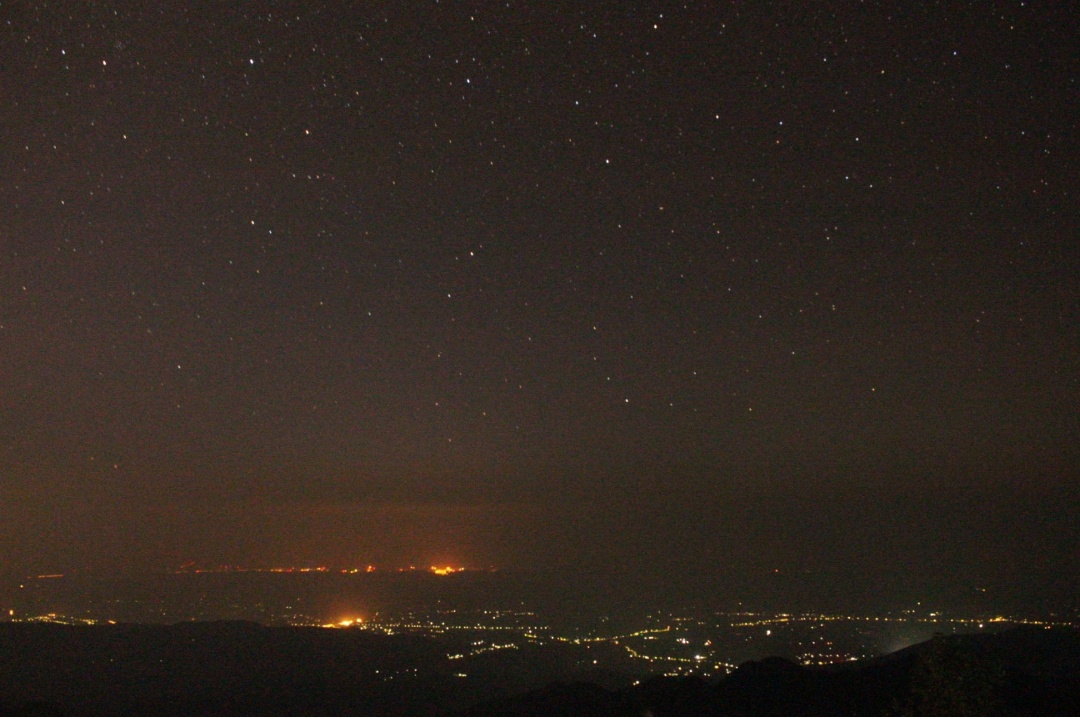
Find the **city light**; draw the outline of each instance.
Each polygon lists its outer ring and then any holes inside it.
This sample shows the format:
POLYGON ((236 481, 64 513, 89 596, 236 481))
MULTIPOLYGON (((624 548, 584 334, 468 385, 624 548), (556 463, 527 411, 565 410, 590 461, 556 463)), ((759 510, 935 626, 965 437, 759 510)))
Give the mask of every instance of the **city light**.
MULTIPOLYGON (((297 567, 254 567, 224 566, 209 568, 196 567, 187 565, 173 571, 174 574, 216 574, 249 573, 334 573, 346 574, 373 573, 382 571, 399 573, 416 572, 428 572, 440 576, 469 571, 496 571, 496 568, 482 569, 471 569, 461 566, 441 566, 431 565, 426 569, 413 565, 398 567, 381 571, 376 565, 368 564, 361 567, 348 567, 332 568, 325 566, 309 567, 305 566, 297 567)), ((52 574, 28 577, 34 579, 61 578, 63 574, 52 574)))
POLYGON ((457 572, 464 571, 464 567, 457 567, 457 568, 449 566, 441 567, 431 566, 430 571, 436 575, 445 576, 457 572))

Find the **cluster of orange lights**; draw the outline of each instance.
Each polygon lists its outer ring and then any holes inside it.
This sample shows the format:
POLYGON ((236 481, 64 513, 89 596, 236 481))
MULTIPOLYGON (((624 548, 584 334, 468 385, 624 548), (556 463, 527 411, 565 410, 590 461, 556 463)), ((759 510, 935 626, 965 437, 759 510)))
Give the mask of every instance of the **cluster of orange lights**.
POLYGON ((456 568, 448 566, 444 567, 439 567, 433 566, 429 568, 431 572, 437 575, 443 576, 457 572, 464 571, 464 567, 458 567, 456 568))
MULTIPOLYGON (((457 572, 465 571, 465 567, 457 567, 447 566, 443 567, 431 566, 428 569, 431 573, 442 576, 448 575, 457 572)), ((402 572, 423 571, 423 570, 414 566, 413 566, 398 568, 397 571, 402 572)), ((369 567, 368 571, 373 571, 374 567, 369 567)))
POLYGON ((359 625, 363 624, 363 618, 358 617, 354 619, 348 619, 337 622, 336 624, 324 625, 326 627, 340 627, 345 628, 350 627, 355 625, 359 625))
MULTIPOLYGON (((375 565, 367 565, 362 568, 332 569, 323 566, 319 567, 283 567, 261 568, 249 568, 226 566, 214 569, 194 568, 182 568, 174 573, 180 574, 187 573, 235 573, 258 572, 283 573, 326 573, 330 572, 346 574, 369 573, 380 571, 375 565)), ((413 566, 395 568, 397 572, 429 571, 434 574, 444 576, 459 572, 466 571, 466 567, 440 566, 430 566, 427 570, 413 566)), ((64 575, 44 575, 36 578, 59 577, 64 575)))

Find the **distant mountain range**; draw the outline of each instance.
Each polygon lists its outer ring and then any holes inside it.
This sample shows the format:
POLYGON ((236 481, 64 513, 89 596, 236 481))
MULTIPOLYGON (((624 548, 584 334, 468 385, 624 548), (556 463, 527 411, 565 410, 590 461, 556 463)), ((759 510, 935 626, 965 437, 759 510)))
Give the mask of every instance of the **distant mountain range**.
POLYGON ((453 715, 981 715, 1005 714, 1070 715, 1080 714, 1080 631, 1064 629, 1023 628, 997 634, 942 636, 877 659, 825 668, 807 668, 778 657, 749 662, 717 682, 685 677, 637 677, 591 674, 570 646, 506 659, 482 656, 470 661, 452 661, 441 641, 415 636, 384 636, 362 631, 325 631, 314 628, 268 627, 244 621, 155 625, 68 626, 16 622, 0 624, 0 712, 10 715, 387 715, 416 714, 453 715))

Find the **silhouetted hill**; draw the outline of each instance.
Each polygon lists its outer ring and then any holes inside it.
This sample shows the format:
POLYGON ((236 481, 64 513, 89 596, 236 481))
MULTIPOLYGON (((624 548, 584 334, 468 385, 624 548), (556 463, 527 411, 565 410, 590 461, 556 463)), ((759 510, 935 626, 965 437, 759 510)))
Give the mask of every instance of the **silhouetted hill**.
POLYGON ((389 636, 366 631, 296 627, 268 627, 244 620, 153 625, 132 624, 73 626, 45 623, 0 623, 0 714, 241 715, 352 715, 459 714, 477 703, 520 693, 558 681, 589 679, 613 688, 631 681, 593 668, 580 647, 525 646, 521 649, 449 660, 461 651, 435 639, 405 634, 389 636))
POLYGON ((0 624, 0 712, 5 714, 242 715, 504 714, 509 715, 764 715, 1005 714, 1067 715, 1080 713, 1080 633, 1072 630, 1021 629, 1000 634, 941 637, 878 659, 827 668, 806 668, 779 657, 747 662, 719 682, 683 677, 653 677, 631 686, 624 677, 583 673, 577 647, 537 647, 452 661, 443 642, 421 637, 299 627, 267 627, 245 621, 157 625, 70 626, 20 623, 0 624))
POLYGON ((746 663, 715 685, 696 678, 656 677, 626 690, 606 691, 592 684, 558 685, 473 708, 478 715, 665 715, 690 716, 743 715, 1077 715, 1080 711, 1080 631, 1027 628, 995 635, 969 635, 941 637, 871 661, 826 668, 807 668, 777 657, 746 663))
POLYGON ((77 627, 42 624, 0 624, 0 709, 6 713, 141 714, 378 714, 436 711, 454 697, 444 650, 431 640, 410 636, 387 637, 358 632, 329 632, 312 628, 264 627, 247 621, 165 625, 128 625, 77 627))

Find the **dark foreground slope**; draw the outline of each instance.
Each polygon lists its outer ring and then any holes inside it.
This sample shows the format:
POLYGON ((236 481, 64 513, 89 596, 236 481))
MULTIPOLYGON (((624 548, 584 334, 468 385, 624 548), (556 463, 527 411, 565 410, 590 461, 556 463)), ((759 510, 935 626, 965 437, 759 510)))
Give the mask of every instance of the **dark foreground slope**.
POLYGON ((780 657, 748 662, 720 682, 710 683, 694 678, 656 677, 631 688, 612 692, 587 684, 560 684, 473 708, 477 714, 522 716, 537 715, 666 715, 689 716, 743 715, 930 715, 1080 715, 1080 631, 1026 628, 995 635, 963 635, 942 637, 872 661, 826 669, 804 668, 780 657))
POLYGON ((386 637, 355 632, 286 627, 267 627, 245 621, 164 625, 64 626, 48 624, 0 624, 0 713, 23 714, 213 715, 218 714, 391 714, 437 712, 454 696, 453 687, 445 685, 445 651, 425 638, 404 636, 386 637))
POLYGON ((777 658, 748 663, 720 682, 658 677, 618 690, 578 680, 565 668, 579 665, 570 648, 550 653, 509 652, 493 666, 448 660, 446 645, 426 638, 227 622, 182 624, 75 627, 41 624, 0 624, 0 714, 279 715, 477 714, 544 715, 593 715, 974 714, 1080 714, 1080 632, 1029 628, 1000 634, 942 637, 874 661, 832 669, 807 669, 777 658), (522 688, 540 687, 545 676, 564 680, 522 694, 522 688))
POLYGON ((629 685, 629 679, 581 668, 586 664, 579 648, 531 647, 452 660, 448 656, 461 656, 463 647, 416 635, 387 636, 366 631, 259 625, 255 623, 230 621, 152 625, 130 624, 83 626, 31 623, 0 623, 0 714, 103 715, 402 715, 459 714, 498 697, 515 695, 557 681, 599 680, 608 686, 629 685))

